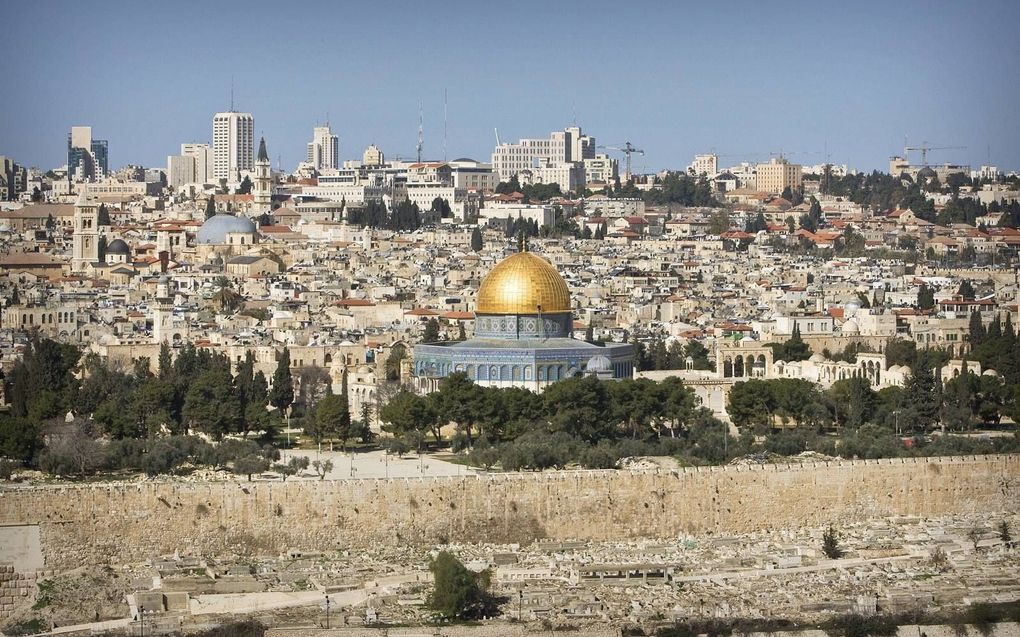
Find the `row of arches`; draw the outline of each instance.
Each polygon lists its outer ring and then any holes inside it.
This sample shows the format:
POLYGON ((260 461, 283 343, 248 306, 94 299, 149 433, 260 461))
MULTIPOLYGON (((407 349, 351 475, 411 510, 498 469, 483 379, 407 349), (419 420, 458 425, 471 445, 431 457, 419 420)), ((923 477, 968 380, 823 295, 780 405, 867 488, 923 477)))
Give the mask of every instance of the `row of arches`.
POLYGON ((767 361, 764 354, 755 355, 750 354, 748 355, 739 355, 734 357, 726 356, 723 361, 723 376, 728 378, 731 377, 741 378, 746 377, 765 377, 767 370, 767 361))
POLYGON ((444 362, 422 362, 417 366, 416 375, 442 378, 457 372, 463 372, 473 381, 530 381, 534 380, 543 381, 556 381, 572 377, 584 370, 573 365, 563 364, 540 364, 536 365, 504 364, 471 364, 444 362))
MULTIPOLYGON (((59 311, 55 313, 51 312, 39 313, 39 325, 50 325, 56 323, 74 323, 74 316, 73 312, 67 311, 59 311)), ((21 315, 21 325, 35 325, 35 313, 28 312, 21 315)))

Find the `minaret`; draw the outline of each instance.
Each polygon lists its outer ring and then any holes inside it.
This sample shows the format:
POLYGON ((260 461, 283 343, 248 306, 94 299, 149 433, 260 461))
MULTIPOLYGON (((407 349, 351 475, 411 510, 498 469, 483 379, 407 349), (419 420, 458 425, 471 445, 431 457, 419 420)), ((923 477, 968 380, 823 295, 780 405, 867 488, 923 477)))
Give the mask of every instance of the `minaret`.
POLYGON ((173 297, 170 292, 170 279, 164 272, 158 279, 156 289, 156 306, 154 311, 153 330, 152 335, 154 343, 171 342, 171 334, 173 327, 173 297))
POLYGON ((89 203, 83 191, 75 204, 73 223, 73 232, 71 270, 76 273, 85 271, 85 264, 99 262, 99 246, 98 207, 93 203, 89 203))
POLYGON ((254 168, 255 176, 253 191, 254 197, 255 209, 260 213, 268 213, 271 209, 271 165, 264 138, 261 138, 254 168))

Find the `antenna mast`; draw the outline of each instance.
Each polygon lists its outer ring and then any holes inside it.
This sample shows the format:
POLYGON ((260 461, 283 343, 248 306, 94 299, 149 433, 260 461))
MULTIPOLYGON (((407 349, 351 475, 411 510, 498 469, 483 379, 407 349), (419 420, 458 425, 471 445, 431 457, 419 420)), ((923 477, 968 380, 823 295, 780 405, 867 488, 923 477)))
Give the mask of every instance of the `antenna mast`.
POLYGON ((230 95, 230 112, 234 112, 234 77, 232 74, 231 78, 230 95))
POLYGON ((421 163, 422 159, 423 143, 423 104, 421 100, 419 100, 419 120, 418 139, 416 148, 417 152, 417 162, 421 163))
POLYGON ((444 128, 443 151, 443 161, 447 162, 447 144, 448 122, 448 92, 446 88, 444 88, 444 128))

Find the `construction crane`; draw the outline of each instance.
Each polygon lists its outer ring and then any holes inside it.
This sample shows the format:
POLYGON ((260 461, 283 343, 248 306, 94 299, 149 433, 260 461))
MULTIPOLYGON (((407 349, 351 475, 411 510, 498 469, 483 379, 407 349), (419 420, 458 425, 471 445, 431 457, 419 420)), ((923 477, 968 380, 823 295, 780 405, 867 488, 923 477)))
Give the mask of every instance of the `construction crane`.
POLYGON ((966 147, 957 146, 955 147, 933 147, 927 146, 928 142, 924 141, 921 146, 915 147, 904 147, 904 157, 906 158, 909 151, 921 151, 922 166, 928 166, 927 158, 927 154, 929 151, 942 150, 951 150, 966 149, 966 147))
POLYGON ((632 173, 631 170, 632 163, 631 156, 636 153, 644 156, 645 152, 642 150, 635 147, 628 141, 621 147, 611 146, 598 146, 598 148, 619 151, 626 155, 626 164, 625 181, 630 181, 632 173))

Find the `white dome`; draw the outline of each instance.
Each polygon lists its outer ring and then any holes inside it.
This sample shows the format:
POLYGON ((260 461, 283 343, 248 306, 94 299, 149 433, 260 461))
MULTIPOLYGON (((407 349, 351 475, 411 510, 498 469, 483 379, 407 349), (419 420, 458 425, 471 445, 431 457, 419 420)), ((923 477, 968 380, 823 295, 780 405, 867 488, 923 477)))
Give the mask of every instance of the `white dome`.
POLYGON ((609 358, 603 355, 599 354, 591 357, 586 364, 586 370, 589 372, 612 372, 612 364, 609 358))
POLYGON ((843 324, 841 331, 846 334, 859 334, 860 330, 859 326, 856 320, 850 319, 843 324))
POLYGON ((820 354, 817 353, 810 356, 809 361, 812 362, 816 363, 823 362, 825 361, 825 357, 820 354))
POLYGON ((197 234, 196 241, 200 244, 219 244, 226 243, 226 234, 231 233, 256 233, 257 229, 252 221, 246 217, 237 216, 226 214, 217 214, 204 222, 197 234))

